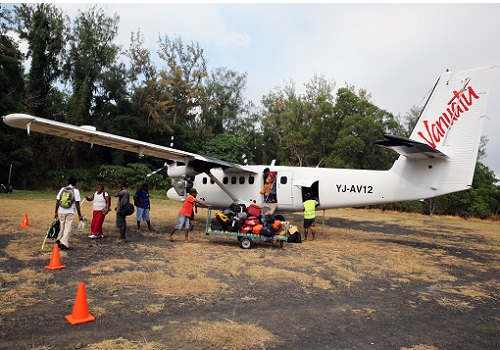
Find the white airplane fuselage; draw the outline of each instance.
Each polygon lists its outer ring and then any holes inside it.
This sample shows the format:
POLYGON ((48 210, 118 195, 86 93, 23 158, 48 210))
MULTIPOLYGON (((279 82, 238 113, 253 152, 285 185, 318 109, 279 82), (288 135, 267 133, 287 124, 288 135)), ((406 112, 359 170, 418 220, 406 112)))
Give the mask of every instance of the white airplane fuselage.
MULTIPOLYGON (((406 161, 401 158, 392 169, 387 171, 319 168, 279 166, 269 166, 270 171, 276 173, 276 201, 279 212, 292 212, 303 211, 304 193, 310 193, 321 201, 318 209, 339 208, 349 206, 361 206, 379 204, 397 201, 416 200, 436 196, 438 191, 432 179, 430 165, 436 162, 432 160, 418 167, 427 170, 424 183, 404 180, 398 170, 399 164, 406 161)), ((247 204, 254 203, 260 206, 264 205, 263 196, 260 192, 264 185, 263 171, 266 166, 248 166, 257 172, 254 174, 246 172, 236 172, 226 173, 220 169, 213 169, 212 174, 231 192, 240 200, 247 204)), ((198 198, 218 208, 227 207, 232 201, 231 197, 224 192, 217 183, 213 181, 205 174, 200 174, 195 177, 194 186, 198 192, 198 198)), ((178 194, 171 188, 168 192, 168 198, 177 201, 183 201, 184 197, 178 194)), ((414 172, 413 178, 418 181, 419 172, 414 172)))

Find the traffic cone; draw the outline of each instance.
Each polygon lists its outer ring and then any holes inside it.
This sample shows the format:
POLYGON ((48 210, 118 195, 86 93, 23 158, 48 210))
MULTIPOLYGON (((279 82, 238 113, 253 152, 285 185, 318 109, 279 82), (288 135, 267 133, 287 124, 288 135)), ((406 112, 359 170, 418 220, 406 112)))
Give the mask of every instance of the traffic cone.
POLYGON ((53 245, 54 246, 51 258, 49 265, 45 266, 45 269, 52 270, 54 270, 66 268, 66 266, 62 266, 60 262, 60 260, 59 247, 57 243, 53 245))
POLYGON ((78 287, 78 289, 73 310, 71 315, 64 316, 68 322, 74 325, 95 321, 95 317, 90 314, 89 315, 86 297, 85 285, 82 281, 78 287))
POLYGON ((28 218, 28 214, 24 214, 24 216, 22 222, 21 227, 29 227, 28 218))

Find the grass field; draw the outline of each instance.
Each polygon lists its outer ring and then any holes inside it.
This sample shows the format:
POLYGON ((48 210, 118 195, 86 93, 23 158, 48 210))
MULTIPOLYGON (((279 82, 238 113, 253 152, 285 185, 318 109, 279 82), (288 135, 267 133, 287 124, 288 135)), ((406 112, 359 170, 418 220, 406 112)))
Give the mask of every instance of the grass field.
MULTIPOLYGON (((89 232, 77 233, 75 228, 70 240, 73 251, 61 251, 61 260, 66 269, 57 271, 44 270, 51 256, 52 241, 41 251, 41 244, 54 215, 56 193, 18 192, 0 196, 0 348, 5 349, 246 349, 410 349, 418 350, 455 349, 500 349, 498 305, 500 229, 498 223, 449 217, 432 217, 413 214, 347 209, 326 211, 324 227, 320 216, 317 220, 317 240, 298 244, 286 244, 283 250, 276 245, 258 244, 255 249, 241 250, 235 238, 212 237, 204 235, 205 210, 199 210, 195 230, 191 233, 192 243, 186 244, 178 233, 175 242, 168 242, 166 235, 175 223, 180 204, 172 202, 159 193, 152 195, 152 223, 156 232, 151 234, 144 226, 141 231, 136 230, 134 217, 129 217, 128 243, 119 245, 114 212, 107 216, 104 227, 106 238, 95 241, 87 238, 89 232), (96 322, 71 327, 63 318, 71 312, 77 287, 82 280, 86 284, 89 310, 96 318, 96 322), (29 227, 20 227, 24 214, 29 217, 29 227)), ((83 214, 91 220, 91 203, 82 203, 83 214)), ((289 215, 289 219, 300 227, 300 215, 289 215)))

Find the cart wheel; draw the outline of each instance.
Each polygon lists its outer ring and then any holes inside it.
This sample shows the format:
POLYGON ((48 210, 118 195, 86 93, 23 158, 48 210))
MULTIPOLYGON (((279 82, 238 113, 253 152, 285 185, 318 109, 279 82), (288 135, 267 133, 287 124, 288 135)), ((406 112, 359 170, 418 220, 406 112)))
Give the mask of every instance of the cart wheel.
POLYGON ((284 244, 284 242, 282 239, 280 242, 280 248, 283 248, 284 244))
POLYGON ((253 246, 253 240, 249 238, 243 237, 240 240, 240 247, 243 249, 251 249, 253 246))

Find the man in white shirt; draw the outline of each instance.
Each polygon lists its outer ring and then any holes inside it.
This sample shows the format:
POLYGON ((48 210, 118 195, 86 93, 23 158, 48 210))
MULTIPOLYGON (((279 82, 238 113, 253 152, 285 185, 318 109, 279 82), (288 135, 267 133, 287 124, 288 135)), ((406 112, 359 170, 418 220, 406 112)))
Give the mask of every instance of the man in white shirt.
POLYGON ((69 237, 73 227, 73 223, 76 210, 81 221, 83 218, 80 208, 80 193, 76 186, 77 181, 75 177, 70 177, 68 180, 68 186, 62 187, 59 192, 56 198, 55 214, 55 218, 58 218, 60 222, 60 230, 56 242, 59 246, 60 249, 65 250, 69 249, 69 237))

